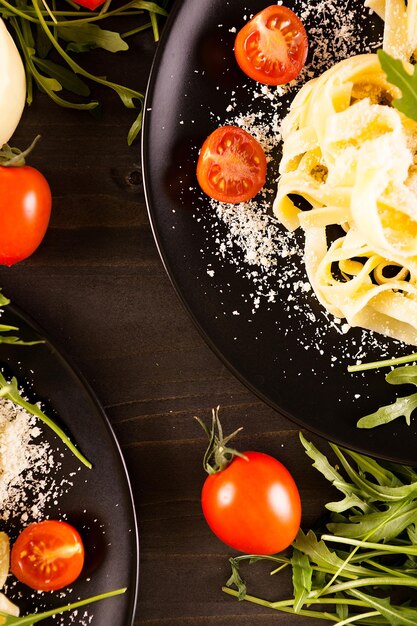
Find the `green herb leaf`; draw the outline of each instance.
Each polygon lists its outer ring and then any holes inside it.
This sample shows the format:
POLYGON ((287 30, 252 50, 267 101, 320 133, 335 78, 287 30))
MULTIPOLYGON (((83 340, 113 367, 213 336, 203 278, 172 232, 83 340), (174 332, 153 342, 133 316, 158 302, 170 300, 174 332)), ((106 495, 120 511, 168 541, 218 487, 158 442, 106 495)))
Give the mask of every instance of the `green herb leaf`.
POLYGON ((371 535, 374 541, 390 541, 402 533, 408 526, 417 522, 417 503, 413 501, 405 505, 403 501, 393 504, 383 511, 378 511, 366 514, 349 515, 349 521, 342 523, 328 523, 327 527, 329 531, 337 535, 360 539, 365 539, 371 535))
POLYGON ((416 66, 413 67, 412 73, 408 72, 402 61, 395 59, 390 55, 381 49, 378 52, 378 56, 382 69, 386 73, 388 81, 399 88, 401 92, 401 97, 393 101, 393 106, 413 120, 417 121, 417 77, 416 66))
POLYGON ((35 65, 45 72, 51 77, 59 81, 63 88, 76 94, 82 96, 90 96, 90 89, 87 84, 83 81, 75 74, 64 67, 47 59, 33 57, 33 61, 35 65))
POLYGON ((308 456, 314 460, 313 466, 329 481, 340 491, 347 496, 342 501, 329 503, 325 506, 331 510, 341 512, 353 506, 357 506, 363 510, 368 510, 368 505, 360 498, 360 492, 352 483, 348 483, 335 468, 331 465, 326 456, 319 451, 312 443, 307 441, 300 431, 299 438, 308 456))
POLYGON ((367 605, 378 610, 379 613, 384 616, 390 626, 415 626, 416 622, 416 612, 407 610, 400 607, 394 607, 388 598, 377 598, 358 590, 352 590, 348 592, 355 597, 366 601, 367 605))
POLYGON ((96 24, 90 24, 86 23, 73 25, 69 24, 60 24, 57 28, 58 35, 64 40, 70 43, 66 50, 76 52, 84 52, 96 48, 101 48, 113 53, 129 50, 128 44, 123 40, 118 32, 103 29, 96 24))
POLYGON ((291 559, 292 571, 292 579, 294 591, 294 612, 299 613, 303 606, 312 588, 312 579, 313 569, 311 566, 308 556, 295 548, 291 559))
MULTIPOLYGON (((380 407, 377 411, 362 418, 356 423, 359 428, 372 428, 392 421, 399 417, 405 417, 407 425, 411 424, 411 416, 414 410, 417 406, 417 392, 407 396, 398 398, 394 403, 380 407)), ((390 371, 385 377, 387 382, 394 385, 405 384, 412 384, 417 386, 417 366, 403 366, 390 371)))
POLYGON ((386 381, 390 383, 395 385, 402 384, 413 384, 417 386, 417 366, 402 366, 404 367, 399 367, 389 372, 386 376, 386 381))
POLYGON ((345 565, 343 560, 335 552, 330 550, 327 545, 323 540, 319 540, 314 532, 310 529, 306 535, 300 530, 294 542, 294 548, 308 556, 312 563, 313 563, 329 572, 333 573, 343 568, 345 574, 349 574, 355 577, 360 576, 368 576, 370 571, 362 567, 349 564, 345 565))
POLYGON ((238 594, 238 599, 242 600, 246 594, 246 585, 240 575, 239 570, 239 563, 237 559, 231 558, 229 560, 231 567, 232 574, 226 583, 226 586, 230 587, 233 585, 237 588, 238 594))

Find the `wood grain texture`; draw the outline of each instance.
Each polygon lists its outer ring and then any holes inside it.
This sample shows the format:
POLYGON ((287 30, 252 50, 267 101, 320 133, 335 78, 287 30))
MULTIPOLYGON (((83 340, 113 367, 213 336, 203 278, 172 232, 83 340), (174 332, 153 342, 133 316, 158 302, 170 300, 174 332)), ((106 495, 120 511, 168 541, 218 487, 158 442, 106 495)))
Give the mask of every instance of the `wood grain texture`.
MULTIPOLYGON (((62 346, 92 386, 110 418, 127 463, 138 513, 140 538, 140 581, 136 626, 230 626, 237 623, 249 626, 306 625, 320 622, 278 614, 229 598, 220 590, 229 575, 228 558, 232 553, 210 533, 200 511, 199 496, 204 477, 201 462, 206 440, 192 416, 209 418, 212 408, 220 403, 225 430, 245 427, 239 439, 240 448, 255 448, 277 456, 290 468, 300 487, 303 504, 303 524, 308 528, 321 514, 330 490, 307 459, 298 441, 298 428, 255 397, 235 379, 202 340, 174 292, 157 253, 147 215, 140 174, 141 170, 139 143, 129 148, 125 140, 133 114, 123 108, 116 95, 100 91, 103 107, 101 117, 60 109, 39 93, 25 113, 13 143, 22 147, 40 132, 43 138, 30 162, 44 172, 52 185, 54 200, 50 228, 41 247, 30 259, 11 268, 0 268, 0 284, 5 294, 46 329, 56 343, 62 346)), ((118 73, 119 80, 141 90, 146 84, 155 48, 151 35, 139 36, 135 49, 124 62, 107 56, 105 74, 118 73)), ((259 567, 251 576, 254 592, 264 593, 273 600, 290 590, 259 567)))

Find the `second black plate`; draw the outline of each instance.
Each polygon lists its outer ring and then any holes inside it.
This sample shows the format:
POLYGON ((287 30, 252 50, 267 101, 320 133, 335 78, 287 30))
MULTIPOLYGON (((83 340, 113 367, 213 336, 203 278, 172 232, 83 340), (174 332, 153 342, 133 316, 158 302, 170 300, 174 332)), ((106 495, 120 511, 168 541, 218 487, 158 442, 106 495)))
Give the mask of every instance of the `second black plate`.
MULTIPOLYGON (((27 484, 15 492, 20 496, 9 502, 7 514, 3 506, 0 513, 1 529, 8 533, 12 541, 25 526, 41 517, 66 520, 79 530, 85 544, 86 557, 84 570, 70 589, 55 592, 35 593, 25 586, 8 581, 7 596, 18 604, 21 614, 46 610, 95 595, 126 587, 127 591, 122 595, 104 600, 58 618, 46 620, 45 624, 71 625, 88 623, 92 626, 131 626, 134 619, 138 580, 138 537, 136 519, 129 480, 120 450, 108 420, 90 388, 49 339, 30 347, 2 344, 0 364, 5 377, 15 376, 30 402, 40 402, 44 412, 61 426, 92 464, 93 469, 83 466, 49 429, 39 421, 40 434, 36 440, 39 446, 49 445, 48 459, 53 463, 39 475, 39 471, 26 475, 27 484)), ((1 314, 1 323, 18 327, 20 331, 12 333, 27 341, 44 340, 45 334, 25 315, 9 304, 1 314)))

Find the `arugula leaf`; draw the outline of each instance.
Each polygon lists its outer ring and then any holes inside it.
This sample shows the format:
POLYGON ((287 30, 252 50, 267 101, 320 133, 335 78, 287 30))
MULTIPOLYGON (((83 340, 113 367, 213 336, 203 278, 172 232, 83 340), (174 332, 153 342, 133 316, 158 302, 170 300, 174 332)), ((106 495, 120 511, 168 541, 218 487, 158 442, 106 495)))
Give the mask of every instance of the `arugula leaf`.
MULTIPOLYGON (((357 427, 362 428, 370 428, 391 422, 399 417, 404 417, 408 426, 411 422, 411 416, 415 408, 417 408, 417 391, 407 396, 397 398, 394 403, 380 407, 377 411, 361 418, 357 423, 357 427)), ((417 366, 403 366, 390 371, 385 377, 387 382, 394 385, 405 384, 413 384, 417 386, 417 366)))
POLYGON ((118 32, 103 29, 96 24, 79 24, 72 26, 69 24, 62 24, 57 27, 58 35, 63 39, 69 43, 66 50, 77 52, 84 52, 96 48, 101 48, 113 53, 121 51, 125 51, 129 49, 128 44, 123 40, 118 32))
POLYGON ((325 542, 318 539, 315 533, 310 529, 306 535, 300 530, 293 544, 294 548, 307 555, 311 562, 329 572, 333 573, 343 567, 344 576, 351 578, 356 578, 359 576, 369 576, 369 569, 349 564, 344 565, 344 560, 337 555, 335 551, 330 550, 325 542))
POLYGON ((386 618, 388 624, 392 626, 415 626, 416 615, 415 611, 410 611, 401 607, 394 607, 388 598, 377 598, 364 593, 364 592, 357 590, 351 590, 349 593, 355 597, 365 601, 371 607, 378 610, 378 612, 386 618))
POLYGON ((227 586, 235 585, 237 589, 238 593, 238 599, 241 600, 245 597, 246 593, 246 585, 244 581, 241 577, 239 573, 239 563, 237 559, 231 558, 230 557, 229 562, 231 566, 231 570, 232 572, 230 577, 226 583, 227 586))
POLYGON ((294 591, 294 609, 295 613, 299 613, 310 593, 312 586, 312 579, 313 569, 311 566, 310 561, 307 555, 294 548, 293 554, 291 559, 292 571, 292 579, 294 591))
POLYGON ((399 88, 402 94, 400 98, 393 100, 393 106, 410 118, 417 121, 417 77, 416 66, 414 66, 411 73, 405 68, 402 61, 395 59, 383 50, 379 49, 377 53, 382 69, 386 73, 388 81, 399 88))
POLYGON ((47 73, 52 78, 56 79, 63 88, 78 95, 86 97, 90 95, 90 89, 87 84, 83 81, 75 74, 66 68, 48 59, 40 58, 33 56, 33 63, 41 70, 47 73))
POLYGON ((366 514, 350 515, 347 522, 331 522, 327 524, 328 530, 337 535, 360 539, 364 539, 371 535, 374 541, 390 541, 396 537, 409 526, 417 522, 417 504, 414 500, 406 505, 401 501, 393 504, 383 511, 377 511, 366 514))
POLYGON ((368 510, 368 504, 361 499, 359 490, 351 483, 348 483, 334 467, 329 462, 326 456, 319 451, 312 443, 307 441, 300 431, 299 438, 308 456, 314 460, 313 467, 320 471, 327 480, 335 487, 345 495, 344 499, 338 502, 327 503, 326 508, 334 511, 341 512, 353 506, 357 506, 363 510, 368 510))

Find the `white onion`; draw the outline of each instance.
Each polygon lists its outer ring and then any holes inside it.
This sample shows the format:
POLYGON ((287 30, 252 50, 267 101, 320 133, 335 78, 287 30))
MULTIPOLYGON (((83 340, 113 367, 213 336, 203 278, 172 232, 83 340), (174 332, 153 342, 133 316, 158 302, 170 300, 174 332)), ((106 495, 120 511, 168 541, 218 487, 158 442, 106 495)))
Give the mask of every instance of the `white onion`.
POLYGON ((26 82, 24 66, 19 52, 1 17, 0 20, 0 147, 7 143, 13 134, 20 120, 25 105, 26 95, 26 82))

